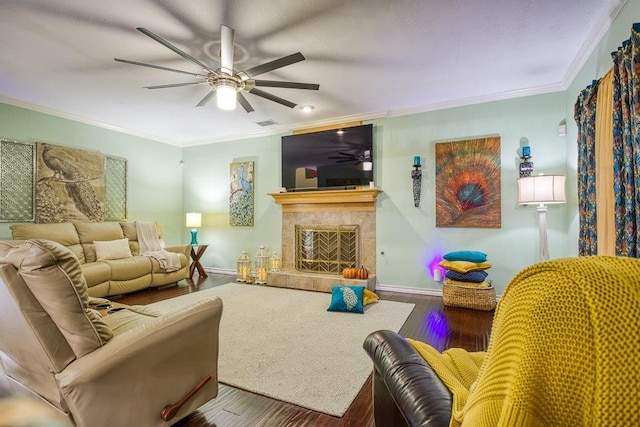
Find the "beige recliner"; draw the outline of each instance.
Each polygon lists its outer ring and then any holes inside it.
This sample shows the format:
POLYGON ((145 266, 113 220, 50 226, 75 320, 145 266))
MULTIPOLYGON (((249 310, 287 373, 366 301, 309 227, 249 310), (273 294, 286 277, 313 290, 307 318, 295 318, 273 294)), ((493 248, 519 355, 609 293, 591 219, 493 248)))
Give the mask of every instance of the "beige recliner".
POLYGON ((180 304, 178 296, 174 308, 161 312, 142 306, 124 306, 122 310, 108 314, 90 308, 90 299, 78 260, 67 248, 50 240, 27 240, 23 241, 0 241, 0 388, 6 388, 15 394, 39 399, 66 415, 78 426, 167 426, 175 423, 217 395, 218 342, 222 303, 218 297, 209 297, 191 305, 180 304))

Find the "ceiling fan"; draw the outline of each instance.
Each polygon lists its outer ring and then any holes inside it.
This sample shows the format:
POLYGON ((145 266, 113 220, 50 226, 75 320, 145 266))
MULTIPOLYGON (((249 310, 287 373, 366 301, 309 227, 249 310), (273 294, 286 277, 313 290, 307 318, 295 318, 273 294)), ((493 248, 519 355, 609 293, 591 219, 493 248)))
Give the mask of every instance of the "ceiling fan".
POLYGON ((115 61, 130 64, 190 75, 198 80, 193 82, 148 86, 147 89, 156 89, 171 88, 203 84, 210 86, 211 90, 203 97, 196 107, 205 106, 215 94, 217 99, 217 106, 224 110, 233 110, 239 102, 248 114, 255 110, 242 93, 246 92, 294 109, 297 104, 259 89, 257 87, 271 87, 296 89, 319 90, 319 84, 253 79, 258 75, 305 60, 304 56, 299 52, 253 67, 239 71, 233 70, 234 46, 234 30, 222 24, 221 31, 220 68, 213 69, 202 62, 173 45, 161 37, 142 27, 136 29, 184 58, 196 64, 202 69, 202 73, 197 73, 129 60, 114 58, 115 61))
POLYGON ((371 162, 371 156, 369 150, 365 150, 364 154, 358 155, 345 152, 338 152, 338 156, 329 156, 328 159, 336 160, 336 163, 353 163, 357 165, 363 162, 371 162))

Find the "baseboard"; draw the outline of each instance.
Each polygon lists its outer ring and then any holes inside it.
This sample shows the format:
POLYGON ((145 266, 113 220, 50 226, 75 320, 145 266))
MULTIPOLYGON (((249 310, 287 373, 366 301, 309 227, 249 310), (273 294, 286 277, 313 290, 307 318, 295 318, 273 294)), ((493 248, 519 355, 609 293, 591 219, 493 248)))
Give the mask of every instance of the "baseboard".
MULTIPOLYGON (((413 288, 391 285, 380 284, 376 284, 376 291, 384 291, 411 294, 434 296, 442 297, 442 290, 432 289, 427 289, 413 288)), ((501 295, 496 295, 496 299, 498 302, 501 298, 501 295)))
MULTIPOLYGON (((393 285, 381 284, 376 284, 374 288, 378 291, 383 291, 423 295, 442 297, 442 290, 434 289, 429 289, 406 287, 393 285)), ((228 275, 236 277, 236 270, 230 269, 225 269, 209 267, 204 267, 205 271, 211 273, 228 275)), ((496 298, 499 302, 501 295, 497 295, 496 298)))
POLYGON ((437 296, 442 297, 442 290, 432 289, 427 289, 413 288, 391 285, 380 284, 376 284, 376 291, 383 291, 422 295, 437 296))
POLYGON ((210 273, 227 275, 234 276, 234 278, 237 274, 237 271, 234 269, 225 269, 209 267, 204 267, 205 271, 210 273))

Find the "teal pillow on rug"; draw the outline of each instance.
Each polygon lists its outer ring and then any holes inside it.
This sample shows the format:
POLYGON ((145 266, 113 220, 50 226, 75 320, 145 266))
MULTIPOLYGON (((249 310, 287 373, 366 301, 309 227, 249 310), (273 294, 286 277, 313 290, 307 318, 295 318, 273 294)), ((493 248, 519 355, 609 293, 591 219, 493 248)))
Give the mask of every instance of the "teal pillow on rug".
POLYGON ((326 311, 343 312, 364 313, 363 297, 365 286, 334 286, 332 289, 332 296, 330 305, 326 311))

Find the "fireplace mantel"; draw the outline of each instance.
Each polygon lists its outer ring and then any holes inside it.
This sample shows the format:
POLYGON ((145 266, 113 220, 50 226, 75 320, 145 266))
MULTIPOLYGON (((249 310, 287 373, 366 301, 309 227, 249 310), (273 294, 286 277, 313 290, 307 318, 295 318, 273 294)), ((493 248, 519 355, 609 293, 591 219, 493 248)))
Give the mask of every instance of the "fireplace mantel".
POLYGON ((376 199, 381 190, 373 188, 362 188, 364 189, 344 190, 337 190, 294 192, 269 193, 274 199, 276 203, 282 205, 283 212, 304 212, 321 210, 332 211, 376 211, 376 199))

